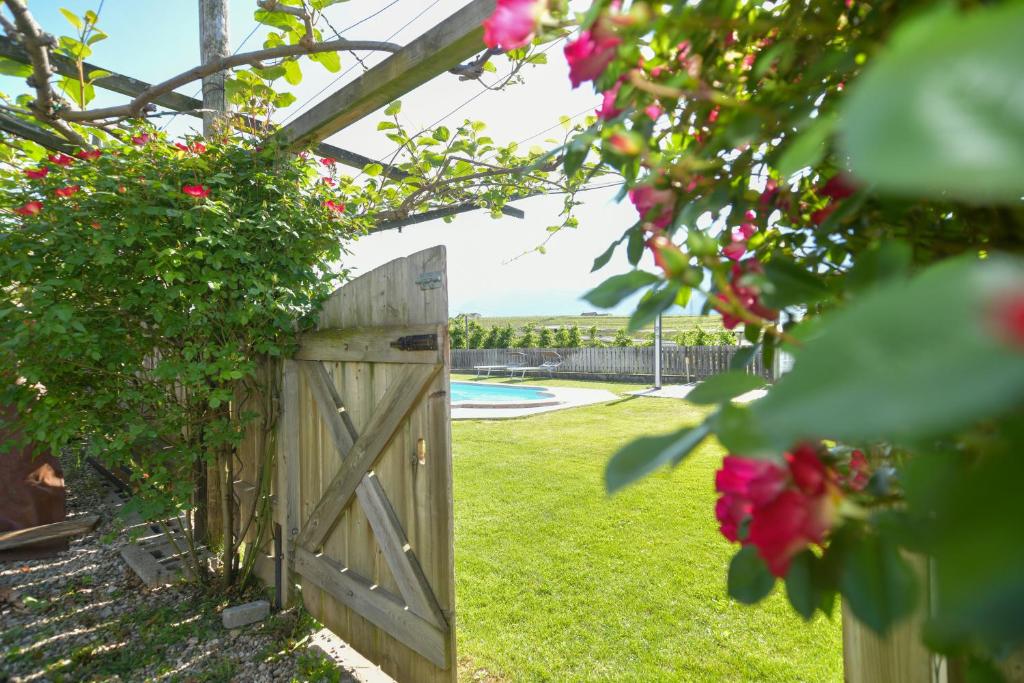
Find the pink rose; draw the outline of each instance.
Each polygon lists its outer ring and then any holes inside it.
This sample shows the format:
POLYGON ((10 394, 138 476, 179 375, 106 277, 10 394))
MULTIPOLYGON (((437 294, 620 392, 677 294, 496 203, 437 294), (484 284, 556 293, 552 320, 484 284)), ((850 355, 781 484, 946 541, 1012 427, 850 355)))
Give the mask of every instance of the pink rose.
POLYGON ((648 185, 640 185, 629 189, 629 198, 639 213, 641 218, 649 221, 659 229, 664 229, 671 223, 674 213, 676 197, 674 192, 668 188, 660 190, 648 185))
POLYGON ((776 462, 731 455, 726 457, 721 468, 716 474, 716 491, 721 494, 715 508, 721 532, 730 541, 753 545, 774 575, 782 578, 787 573, 792 557, 811 544, 822 544, 836 520, 840 493, 835 472, 827 467, 818 455, 817 448, 810 444, 801 444, 784 456, 786 468, 776 462), (749 523, 746 538, 740 538, 740 530, 749 523))
POLYGON ((623 41, 616 36, 611 34, 597 36, 594 31, 587 30, 580 33, 579 37, 565 46, 564 53, 569 64, 570 71, 569 75, 573 88, 578 87, 582 82, 595 80, 601 75, 615 56, 617 46, 623 41))
POLYGON ((546 0, 498 0, 496 8, 490 17, 484 21, 484 42, 488 47, 509 50, 518 48, 528 44, 533 39, 538 23, 546 8, 546 0))
POLYGON ((595 112, 598 118, 606 121, 614 118, 621 114, 623 110, 615 106, 615 102, 622 84, 619 80, 614 86, 602 94, 602 105, 595 112))

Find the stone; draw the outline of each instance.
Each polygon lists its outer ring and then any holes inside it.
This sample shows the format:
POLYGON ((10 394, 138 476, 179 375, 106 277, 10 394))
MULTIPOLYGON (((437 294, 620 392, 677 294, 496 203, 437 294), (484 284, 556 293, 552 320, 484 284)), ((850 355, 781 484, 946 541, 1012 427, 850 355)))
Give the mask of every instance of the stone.
POLYGON ((263 620, 269 615, 270 607, 269 601, 265 600, 260 600, 227 608, 222 611, 222 620, 223 626, 227 629, 233 629, 263 620))

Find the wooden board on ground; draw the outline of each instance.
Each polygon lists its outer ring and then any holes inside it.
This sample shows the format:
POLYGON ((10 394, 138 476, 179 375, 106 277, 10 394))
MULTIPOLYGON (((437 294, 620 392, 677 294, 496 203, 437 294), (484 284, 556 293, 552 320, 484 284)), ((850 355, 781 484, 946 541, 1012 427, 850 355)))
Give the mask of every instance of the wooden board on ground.
POLYGON ((0 533, 0 551, 71 537, 90 531, 98 524, 100 518, 96 515, 89 515, 68 520, 8 532, 0 533))

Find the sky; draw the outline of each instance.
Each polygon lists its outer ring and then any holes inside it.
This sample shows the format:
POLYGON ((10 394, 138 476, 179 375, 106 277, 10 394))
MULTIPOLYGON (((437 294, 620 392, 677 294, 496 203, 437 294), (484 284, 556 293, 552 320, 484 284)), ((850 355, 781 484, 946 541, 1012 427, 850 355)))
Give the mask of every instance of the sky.
MULTIPOLYGON (((549 237, 547 226, 560 223, 561 196, 541 196, 514 203, 527 217, 491 219, 486 212, 466 212, 450 224, 434 221, 366 236, 352 244, 345 265, 358 275, 390 260, 440 244, 447 246, 450 313, 474 312, 486 315, 567 315, 595 309, 579 297, 608 277, 630 269, 622 247, 600 272, 591 273, 592 262, 637 219, 629 200, 616 203, 616 187, 579 194, 584 204, 576 209, 580 228, 560 232, 546 244, 546 255, 531 251, 549 237)), ((403 97, 402 118, 405 126, 416 130, 439 123, 452 127, 467 118, 486 122, 489 135, 499 143, 514 141, 548 148, 562 132, 560 116, 581 116, 597 107, 599 98, 588 85, 572 90, 560 43, 548 51, 549 63, 525 68, 526 83, 500 91, 486 91, 479 83, 444 74, 403 97)), ((158 82, 198 64, 198 2, 187 0, 30 0, 29 7, 45 30, 57 34, 74 32, 58 10, 63 6, 78 14, 101 8, 99 26, 111 37, 95 45, 90 63, 149 82, 158 82)), ((407 43, 460 8, 467 0, 351 0, 328 7, 325 15, 346 38, 407 43)), ((324 98, 363 71, 350 54, 341 53, 343 78, 304 59, 302 83, 290 89, 297 97, 296 105, 277 114, 279 122, 324 98)), ((396 146, 375 128, 383 113, 377 112, 326 139, 330 143, 380 160, 396 146)), ((229 0, 230 50, 259 50, 266 31, 254 21, 255 0, 229 0)), ((179 135, 198 130, 199 120, 180 116, 171 121, 167 131, 179 135)), ((0 89, 10 94, 26 90, 23 81, 0 76, 0 89)), ((101 91, 91 106, 106 106, 126 101, 122 96, 101 91)), ((384 53, 360 53, 368 67, 386 58, 384 53)), ((634 299, 623 302, 614 312, 629 313, 636 304, 634 299)), ((198 82, 179 89, 185 95, 198 96, 198 82)), ((498 75, 508 73, 508 60, 497 58, 498 75)), ((654 269, 647 255, 640 268, 654 269)), ((689 312, 697 312, 701 302, 692 301, 689 312)))

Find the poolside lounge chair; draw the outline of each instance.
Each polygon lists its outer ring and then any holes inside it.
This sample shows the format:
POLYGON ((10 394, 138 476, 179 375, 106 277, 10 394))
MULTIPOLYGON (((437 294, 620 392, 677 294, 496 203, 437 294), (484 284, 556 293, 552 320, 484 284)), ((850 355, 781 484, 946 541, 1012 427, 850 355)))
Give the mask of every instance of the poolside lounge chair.
POLYGON ((476 371, 478 378, 483 373, 489 377, 492 371, 519 370, 517 369, 527 364, 525 354, 517 352, 513 352, 508 354, 509 359, 507 363, 498 365, 485 365, 473 366, 476 371))
POLYGON ((533 371, 547 371, 552 378, 554 370, 564 362, 562 358, 558 353, 551 351, 546 351, 541 353, 543 362, 539 365, 532 366, 526 365, 515 367, 510 367, 510 376, 515 376, 516 372, 521 372, 521 377, 525 379, 525 373, 533 371))

